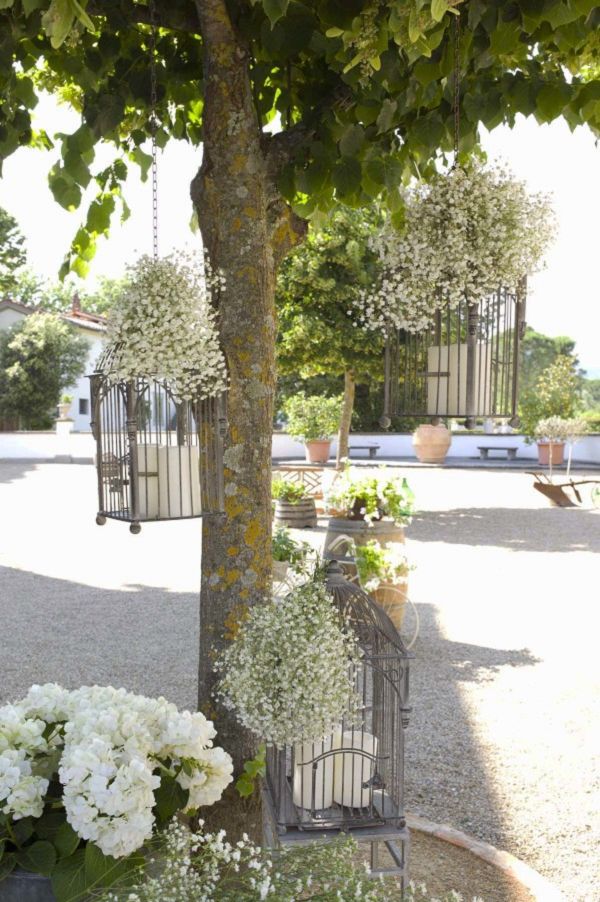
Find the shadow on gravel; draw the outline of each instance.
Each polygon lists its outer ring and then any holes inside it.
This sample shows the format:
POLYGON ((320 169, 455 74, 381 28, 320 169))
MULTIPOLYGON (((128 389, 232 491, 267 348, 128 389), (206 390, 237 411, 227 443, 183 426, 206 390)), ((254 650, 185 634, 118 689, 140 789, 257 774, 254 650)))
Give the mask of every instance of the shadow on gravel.
POLYGON ((410 527, 409 538, 414 541, 440 541, 452 544, 501 547, 516 551, 547 552, 562 552, 583 551, 600 552, 600 517, 597 512, 589 510, 566 509, 461 508, 445 511, 433 511, 421 513, 415 516, 410 527))
POLYGON ((10 483, 18 480, 24 478, 27 474, 35 469, 38 463, 43 461, 14 461, 0 460, 0 483, 10 483))
POLYGON ((109 684, 151 696, 163 695, 180 706, 195 708, 197 699, 198 637, 198 598, 196 593, 180 593, 144 586, 136 586, 136 591, 121 591, 99 588, 0 566, 0 703, 20 697, 32 683, 57 682, 72 687, 87 684, 109 684))
POLYGON ((534 666, 538 661, 528 650, 504 650, 448 641, 439 627, 435 605, 418 604, 421 627, 419 637, 413 649, 415 657, 411 664, 411 713, 406 745, 406 784, 407 810, 438 822, 446 823, 500 847, 511 849, 510 829, 501 800, 486 762, 485 750, 474 730, 473 723, 461 689, 462 683, 491 681, 502 668, 534 666))

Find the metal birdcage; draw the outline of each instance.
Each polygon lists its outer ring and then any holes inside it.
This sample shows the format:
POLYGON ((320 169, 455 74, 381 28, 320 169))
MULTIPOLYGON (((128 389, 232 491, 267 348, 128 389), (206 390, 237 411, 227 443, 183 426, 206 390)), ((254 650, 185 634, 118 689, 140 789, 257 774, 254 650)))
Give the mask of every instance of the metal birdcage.
POLYGON ((301 742, 281 748, 268 747, 266 757, 266 775, 263 788, 263 806, 266 844, 273 848, 281 844, 331 840, 342 832, 351 831, 356 841, 370 843, 372 874, 390 873, 399 876, 404 884, 407 879, 408 834, 404 809, 404 732, 408 724, 409 654, 389 618, 360 587, 346 579, 338 561, 331 561, 328 566, 327 585, 342 622, 354 631, 362 654, 360 662, 352 671, 354 685, 361 699, 360 717, 341 724, 332 734, 319 741, 301 742), (384 864, 379 857, 380 843, 385 843, 392 861, 384 864))
POLYGON ((208 399, 176 400, 167 381, 144 376, 125 381, 114 381, 102 372, 106 354, 91 377, 92 432, 96 441, 96 463, 99 504, 96 522, 102 526, 108 517, 130 523, 130 532, 139 533, 142 522, 191 518, 223 512, 223 439, 226 426, 225 399, 223 395, 208 399))
POLYGON ((384 408, 381 424, 388 429, 393 416, 421 418, 438 422, 443 418, 464 418, 467 428, 473 428, 477 418, 508 418, 512 426, 517 426, 518 382, 520 358, 520 344, 524 334, 526 288, 524 280, 518 292, 514 293, 501 289, 475 305, 464 301, 454 310, 447 308, 437 312, 433 325, 427 330, 415 333, 399 330, 390 335, 386 344, 384 408))

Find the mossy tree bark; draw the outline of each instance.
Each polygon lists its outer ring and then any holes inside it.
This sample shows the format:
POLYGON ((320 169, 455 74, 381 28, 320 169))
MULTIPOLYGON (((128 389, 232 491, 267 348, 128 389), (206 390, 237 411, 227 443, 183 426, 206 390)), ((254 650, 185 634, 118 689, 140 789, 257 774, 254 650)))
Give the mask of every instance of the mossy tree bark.
POLYGON ((338 443, 336 463, 337 470, 343 467, 349 456, 349 439, 355 394, 355 382, 354 373, 350 368, 344 372, 344 391, 342 408, 338 438, 338 443))
POLYGON ((222 345, 229 369, 228 432, 225 441, 225 516, 208 518, 203 522, 200 621, 199 705, 215 721, 219 743, 232 754, 237 769, 254 754, 254 743, 229 714, 216 706, 213 694, 215 684, 214 657, 231 637, 246 607, 265 600, 271 590, 271 444, 275 373, 275 317, 274 296, 277 265, 290 248, 304 236, 305 227, 281 200, 275 185, 278 168, 285 161, 285 148, 276 138, 266 139, 261 133, 248 76, 249 56, 230 19, 225 0, 196 0, 204 51, 203 160, 191 190, 205 248, 213 267, 223 271, 227 284, 218 301, 222 345))

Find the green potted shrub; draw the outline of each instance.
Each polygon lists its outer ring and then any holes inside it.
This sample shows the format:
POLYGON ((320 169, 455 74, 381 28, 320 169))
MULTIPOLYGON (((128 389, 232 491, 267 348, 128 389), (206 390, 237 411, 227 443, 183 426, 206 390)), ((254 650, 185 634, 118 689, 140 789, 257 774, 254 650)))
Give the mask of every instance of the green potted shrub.
POLYGON ((584 419, 578 418, 563 418, 555 416, 539 420, 535 430, 535 436, 537 440, 539 464, 551 467, 554 465, 559 466, 564 463, 564 454, 565 444, 569 442, 569 470, 571 460, 572 446, 579 436, 587 432, 587 425, 584 419))
POLYGON ((301 528, 317 526, 317 518, 315 500, 308 492, 304 485, 279 478, 275 478, 272 483, 272 497, 275 502, 274 521, 277 526, 301 528))
POLYGON ((307 560, 311 547, 308 543, 297 541, 291 536, 288 529, 277 525, 272 537, 273 575, 276 581, 283 582, 287 580, 290 569, 296 572, 303 572, 306 568, 307 560))
POLYGON ((305 445, 306 458, 309 463, 326 463, 329 458, 332 438, 338 430, 341 416, 341 398, 337 397, 330 398, 319 396, 310 396, 300 393, 288 399, 284 406, 284 412, 287 418, 287 431, 289 435, 302 441, 305 445))
POLYGON ((401 628, 408 596, 408 574, 413 568, 409 563, 406 555, 400 546, 386 545, 374 540, 369 540, 363 545, 354 545, 354 553, 358 575, 361 585, 386 612, 397 629, 401 628))
POLYGON ((380 467, 375 471, 364 473, 353 468, 347 468, 338 475, 327 492, 325 500, 330 516, 325 543, 325 550, 341 536, 348 536, 358 545, 365 544, 368 540, 376 538, 383 542, 404 543, 404 527, 410 523, 414 504, 414 496, 405 478, 394 474, 384 467, 380 467))
POLYGON ((554 465, 562 465, 564 458, 564 445, 568 437, 562 424, 574 419, 579 402, 580 390, 580 379, 576 369, 575 361, 567 355, 559 355, 550 366, 542 372, 534 388, 525 395, 521 402, 520 413, 523 431, 529 444, 537 440, 539 464, 546 466, 550 465, 550 454, 554 465))

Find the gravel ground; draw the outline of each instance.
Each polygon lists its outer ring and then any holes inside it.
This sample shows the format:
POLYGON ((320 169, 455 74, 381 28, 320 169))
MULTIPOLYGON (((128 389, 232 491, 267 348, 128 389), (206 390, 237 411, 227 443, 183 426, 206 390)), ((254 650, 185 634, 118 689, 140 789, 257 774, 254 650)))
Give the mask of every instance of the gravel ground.
MULTIPOLYGON (((469 470, 412 469, 407 472, 421 511, 407 532, 407 547, 418 568, 411 577, 411 595, 422 619, 412 672, 413 711, 408 736, 407 801, 412 812, 452 825, 519 856, 561 887, 568 901, 597 900, 600 792, 597 727, 600 680, 597 654, 600 511, 549 509, 524 473, 469 470)), ((86 682, 110 682, 150 694, 163 694, 181 706, 194 706, 200 530, 198 521, 146 526, 138 538, 116 523, 95 527, 94 473, 90 466, 0 463, 0 700, 15 698, 34 681, 59 680, 70 687, 86 682)))

